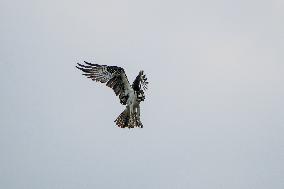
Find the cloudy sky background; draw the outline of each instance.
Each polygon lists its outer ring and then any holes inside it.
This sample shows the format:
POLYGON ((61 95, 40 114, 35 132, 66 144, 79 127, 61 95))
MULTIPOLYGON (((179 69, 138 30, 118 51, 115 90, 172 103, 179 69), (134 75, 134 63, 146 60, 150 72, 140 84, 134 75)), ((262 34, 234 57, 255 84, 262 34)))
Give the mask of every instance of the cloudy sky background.
POLYGON ((122 0, 83 0, 79 1, 31 0, 0 0, 0 103, 0 188, 11 189, 68 189, 89 188, 186 189, 190 188, 201 189, 252 189, 284 189, 284 109, 284 54, 284 4, 282 0, 247 0, 233 1, 215 0, 187 1, 177 0, 173 1, 151 0, 138 1, 122 0), (122 129, 115 127, 113 122, 123 109, 113 92, 108 88, 84 78, 79 71, 75 69, 75 64, 84 60, 97 63, 124 67, 131 81, 141 69, 145 70, 150 82, 145 102, 141 105, 144 129, 122 129))

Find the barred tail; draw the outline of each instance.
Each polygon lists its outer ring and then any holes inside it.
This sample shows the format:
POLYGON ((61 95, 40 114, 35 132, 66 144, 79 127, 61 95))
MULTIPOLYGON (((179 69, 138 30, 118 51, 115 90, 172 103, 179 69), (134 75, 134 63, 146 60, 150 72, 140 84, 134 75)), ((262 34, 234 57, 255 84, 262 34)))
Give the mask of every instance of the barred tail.
POLYGON ((126 128, 127 126, 130 130, 130 128, 138 127, 143 128, 143 126, 141 122, 139 117, 136 112, 131 114, 131 116, 129 110, 126 108, 118 117, 114 122, 115 122, 117 126, 121 128, 126 128))

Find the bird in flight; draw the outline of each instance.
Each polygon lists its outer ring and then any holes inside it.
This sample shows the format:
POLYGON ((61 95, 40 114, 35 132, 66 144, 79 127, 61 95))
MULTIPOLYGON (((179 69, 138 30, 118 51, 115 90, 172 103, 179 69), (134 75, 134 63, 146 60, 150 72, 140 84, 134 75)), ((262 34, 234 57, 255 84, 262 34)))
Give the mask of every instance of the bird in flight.
POLYGON ((77 63, 76 69, 77 68, 83 72, 83 74, 94 81, 102 83, 106 83, 106 86, 112 88, 115 93, 119 98, 122 105, 126 105, 126 109, 119 115, 115 121, 116 125, 121 128, 131 128, 138 127, 143 128, 143 125, 140 119, 140 102, 145 101, 145 95, 144 93, 147 88, 148 82, 144 71, 140 71, 138 75, 134 81, 131 86, 123 68, 115 66, 111 66, 95 64, 84 61, 84 64, 77 63))

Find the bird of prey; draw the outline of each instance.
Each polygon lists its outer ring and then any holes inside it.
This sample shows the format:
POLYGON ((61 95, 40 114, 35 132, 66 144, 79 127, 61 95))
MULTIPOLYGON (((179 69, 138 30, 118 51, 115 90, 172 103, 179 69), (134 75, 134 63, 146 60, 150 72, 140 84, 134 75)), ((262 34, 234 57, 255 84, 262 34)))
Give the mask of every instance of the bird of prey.
POLYGON ((102 83, 106 83, 106 86, 112 88, 115 93, 119 98, 122 105, 126 105, 126 109, 119 115, 115 121, 116 125, 121 128, 131 128, 138 127, 143 128, 143 124, 140 120, 140 102, 145 100, 145 95, 144 93, 147 88, 148 82, 146 76, 143 71, 140 71, 138 75, 134 81, 131 86, 123 68, 115 66, 111 66, 95 64, 84 61, 84 64, 76 63, 79 64, 75 67, 84 72, 82 74, 93 80, 102 83))

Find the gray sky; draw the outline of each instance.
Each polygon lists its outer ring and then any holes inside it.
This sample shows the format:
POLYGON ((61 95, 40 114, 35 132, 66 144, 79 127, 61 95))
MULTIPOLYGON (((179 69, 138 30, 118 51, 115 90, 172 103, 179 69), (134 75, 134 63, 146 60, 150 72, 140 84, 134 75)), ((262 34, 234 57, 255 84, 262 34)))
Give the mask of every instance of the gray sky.
POLYGON ((106 0, 102 1, 90 0, 71 1, 39 0, 0 0, 0 88, 0 188, 11 189, 87 189, 92 188, 109 189, 113 188, 158 189, 190 189, 284 189, 284 183, 284 112, 284 63, 284 4, 282 0, 198 1, 177 0, 173 1, 151 0, 138 1, 122 0, 106 0), (143 129, 122 129, 115 127, 114 121, 124 108, 109 88, 85 78, 75 68, 75 64, 84 60, 97 63, 124 67, 131 81, 141 69, 145 70, 150 82, 145 101, 142 105, 142 115, 143 129))

